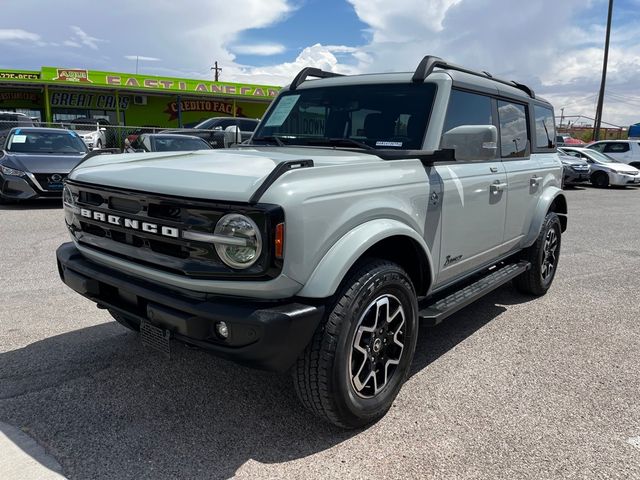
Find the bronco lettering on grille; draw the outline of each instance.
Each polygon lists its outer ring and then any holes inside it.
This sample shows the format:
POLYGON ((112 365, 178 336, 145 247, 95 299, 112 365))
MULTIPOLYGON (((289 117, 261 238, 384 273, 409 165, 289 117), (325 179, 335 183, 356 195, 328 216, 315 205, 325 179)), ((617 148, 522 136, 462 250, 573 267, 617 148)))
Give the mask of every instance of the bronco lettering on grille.
POLYGON ((140 230, 144 232, 175 238, 179 238, 180 232, 178 228, 154 224, 156 223, 145 222, 116 215, 93 211, 85 208, 80 208, 80 215, 83 217, 133 230, 140 230))

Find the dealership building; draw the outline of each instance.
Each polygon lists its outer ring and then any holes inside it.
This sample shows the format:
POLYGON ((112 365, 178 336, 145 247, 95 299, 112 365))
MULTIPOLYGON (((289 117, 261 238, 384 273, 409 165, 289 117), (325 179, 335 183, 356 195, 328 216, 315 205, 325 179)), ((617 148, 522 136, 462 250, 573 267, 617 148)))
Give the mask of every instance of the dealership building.
POLYGON ((271 86, 223 82, 99 71, 73 68, 43 67, 38 71, 0 70, 0 111, 22 112, 44 123, 57 123, 68 122, 77 118, 106 119, 113 125, 121 125, 147 127, 174 127, 191 126, 206 118, 221 116, 253 118, 260 118, 280 88, 271 86))

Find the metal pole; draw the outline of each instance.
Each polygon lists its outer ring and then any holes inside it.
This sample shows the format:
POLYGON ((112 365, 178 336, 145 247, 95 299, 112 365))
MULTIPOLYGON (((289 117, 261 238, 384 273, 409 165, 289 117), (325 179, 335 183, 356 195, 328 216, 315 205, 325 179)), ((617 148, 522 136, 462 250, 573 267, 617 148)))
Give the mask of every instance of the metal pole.
POLYGON ((564 107, 562 107, 561 109, 560 126, 558 127, 562 128, 563 124, 564 116, 564 107))
POLYGON ((611 28, 613 5, 613 0, 609 0, 607 24, 605 43, 603 64, 601 84, 599 94, 594 124, 593 139, 597 141, 600 136, 600 129, 602 118, 603 103, 605 91, 606 76, 607 70, 609 48, 611 28))
POLYGON ((179 94, 177 97, 177 105, 178 123, 178 127, 181 128, 183 127, 182 118, 182 117, 181 96, 179 94))
POLYGON ((117 127, 116 130, 117 134, 116 135, 118 147, 122 148, 122 142, 120 124, 121 126, 120 116, 120 112, 119 93, 116 89, 115 94, 116 119, 116 123, 117 127))
POLYGON ((48 124, 52 123, 51 107, 50 100, 48 85, 44 85, 44 92, 45 114, 45 122, 48 124))
POLYGON ((139 60, 139 56, 136 56, 136 69, 135 73, 138 74, 138 68, 139 60))

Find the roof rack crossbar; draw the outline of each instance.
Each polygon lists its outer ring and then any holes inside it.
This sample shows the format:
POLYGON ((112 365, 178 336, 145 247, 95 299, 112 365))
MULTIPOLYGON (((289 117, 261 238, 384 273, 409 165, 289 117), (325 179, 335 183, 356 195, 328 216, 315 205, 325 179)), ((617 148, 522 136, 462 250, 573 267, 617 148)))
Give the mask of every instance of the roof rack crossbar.
POLYGON ((320 69, 313 67, 306 67, 299 72, 296 76, 292 82, 290 86, 290 90, 296 90, 298 86, 304 82, 308 77, 323 78, 328 78, 342 76, 344 75, 332 72, 324 71, 320 69))
POLYGON ((449 63, 441 58, 436 56, 426 55, 420 62, 414 73, 412 80, 415 83, 421 83, 432 73, 435 68, 441 68, 447 70, 453 70, 489 79, 521 90, 534 99, 536 98, 533 90, 529 87, 523 84, 513 81, 502 80, 494 77, 489 72, 479 72, 472 70, 453 64, 449 63))

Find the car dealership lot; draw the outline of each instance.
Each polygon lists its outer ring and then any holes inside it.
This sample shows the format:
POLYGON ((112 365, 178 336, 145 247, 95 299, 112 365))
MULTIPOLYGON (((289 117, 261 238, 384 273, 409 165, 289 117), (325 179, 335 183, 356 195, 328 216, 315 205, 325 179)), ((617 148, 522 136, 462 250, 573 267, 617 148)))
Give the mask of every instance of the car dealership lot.
POLYGON ((505 286, 435 327, 421 332, 412 373, 389 414, 377 424, 363 431, 345 432, 319 421, 300 408, 288 376, 250 370, 195 350, 175 345, 171 360, 142 347, 136 337, 58 281, 54 249, 67 238, 58 202, 0 206, 0 244, 4 248, 0 270, 0 420, 28 432, 58 460, 68 478, 225 478, 231 476, 265 478, 356 477, 425 478, 640 478, 640 405, 637 400, 640 389, 640 226, 640 189, 607 189, 580 188, 567 191, 570 213, 557 279, 546 297, 533 300, 505 286))

